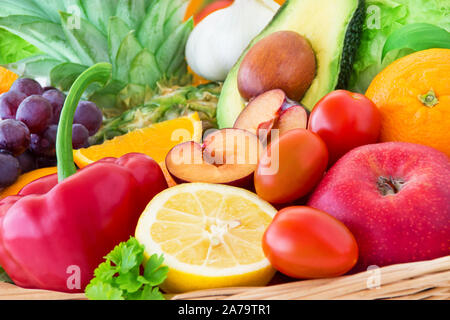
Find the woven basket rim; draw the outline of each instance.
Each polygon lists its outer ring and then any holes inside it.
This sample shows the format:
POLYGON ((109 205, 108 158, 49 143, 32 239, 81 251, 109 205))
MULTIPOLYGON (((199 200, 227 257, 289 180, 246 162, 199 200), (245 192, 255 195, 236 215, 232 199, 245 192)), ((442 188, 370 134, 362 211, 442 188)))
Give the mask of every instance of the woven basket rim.
MULTIPOLYGON (((377 269, 366 271, 360 273, 333 278, 297 281, 262 287, 234 287, 196 291, 179 294, 168 294, 165 298, 175 300, 304 300, 308 299, 319 300, 342 299, 351 300, 398 299, 407 300, 431 299, 450 300, 450 255, 432 260, 392 265, 377 269), (378 274, 380 275, 378 284, 375 280, 375 286, 368 286, 368 281, 378 274)), ((26 289, 8 283, 0 282, 0 300, 81 300, 86 299, 85 294, 73 294, 42 290, 26 289)))
POLYGON ((363 299, 367 300, 380 299, 450 299, 450 255, 432 260, 392 265, 380 268, 373 269, 352 275, 346 275, 334 278, 307 280, 303 280, 263 287, 245 287, 214 289, 203 290, 173 295, 171 300, 210 299, 219 300, 223 299, 242 300, 280 300, 303 299, 324 300, 331 299, 363 299))

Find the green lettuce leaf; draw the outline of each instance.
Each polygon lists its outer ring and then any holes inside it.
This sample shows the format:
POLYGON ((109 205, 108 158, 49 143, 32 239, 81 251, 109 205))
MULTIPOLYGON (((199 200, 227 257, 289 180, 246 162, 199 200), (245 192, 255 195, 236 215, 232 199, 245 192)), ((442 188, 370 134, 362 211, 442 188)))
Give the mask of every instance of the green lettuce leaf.
POLYGON ((4 29, 0 29, 0 65, 3 65, 15 62, 29 57, 37 54, 40 52, 37 48, 13 34, 4 29))
POLYGON ((382 60, 383 49, 388 38, 393 32, 407 25, 415 23, 427 23, 432 24, 445 30, 450 31, 450 1, 446 0, 366 0, 366 5, 367 15, 360 46, 353 68, 353 72, 350 79, 349 90, 362 93, 366 91, 370 83, 377 74, 387 66, 397 59, 415 51, 410 48, 406 48, 390 51, 382 60))

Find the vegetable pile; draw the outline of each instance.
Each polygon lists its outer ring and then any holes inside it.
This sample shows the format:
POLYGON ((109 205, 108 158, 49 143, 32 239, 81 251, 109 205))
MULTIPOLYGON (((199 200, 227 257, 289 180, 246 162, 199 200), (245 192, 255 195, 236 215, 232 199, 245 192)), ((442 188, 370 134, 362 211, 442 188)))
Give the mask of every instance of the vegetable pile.
POLYGON ((277 272, 295 279, 327 278, 400 263, 428 260, 450 255, 450 133, 450 33, 448 0, 359 0, 206 0, 84 0, 74 1, 0 0, 0 62, 5 68, 0 74, 0 188, 9 187, 0 193, 0 279, 24 287, 70 292, 84 292, 90 300, 162 300, 166 294, 231 286, 265 286, 277 272), (36 156, 54 160, 37 171, 26 172, 36 168, 36 156))

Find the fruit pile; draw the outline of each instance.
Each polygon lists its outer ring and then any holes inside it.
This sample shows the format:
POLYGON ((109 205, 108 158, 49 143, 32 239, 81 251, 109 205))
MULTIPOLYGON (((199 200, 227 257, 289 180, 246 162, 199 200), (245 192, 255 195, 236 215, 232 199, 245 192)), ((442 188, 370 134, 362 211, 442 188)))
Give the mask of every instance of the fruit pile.
MULTIPOLYGON (((233 286, 265 286, 277 271, 293 279, 329 278, 395 264, 435 259, 450 254, 450 137, 449 128, 450 64, 450 33, 445 29, 419 21, 415 12, 399 19, 397 10, 384 8, 383 17, 388 17, 382 30, 363 28, 370 0, 286 0, 191 1, 186 12, 183 0, 102 1, 80 0, 81 28, 69 28, 67 21, 75 16, 65 12, 73 1, 59 1, 54 8, 33 0, 36 10, 31 12, 10 2, 8 12, 36 15, 37 22, 18 26, 17 15, 0 16, 0 27, 26 38, 43 52, 36 64, 47 71, 53 87, 44 87, 30 78, 18 78, 0 98, 0 189, 13 183, 21 173, 56 163, 58 168, 22 178, 0 197, 0 274, 6 272, 14 283, 22 287, 71 292, 85 292, 88 299, 164 299, 159 288, 168 293, 233 286), (377 72, 366 92, 349 91, 354 85, 364 87, 367 73, 377 72), (52 26, 52 37, 42 33, 42 25, 52 26), (360 54, 368 47, 373 48, 368 61, 360 54), (78 266, 81 277, 70 273, 78 266), (191 83, 193 75, 202 85, 191 83)), ((429 16, 440 0, 420 7, 429 16)), ((406 0, 394 0, 400 8, 406 0)))
MULTIPOLYGON (((56 139, 61 112, 66 98, 65 94, 53 87, 42 88, 37 81, 27 78, 20 78, 15 81, 8 92, 3 93, 0 97, 0 190, 14 183, 21 173, 25 173, 32 170, 56 165, 56 139)), ((77 108, 72 129, 72 144, 74 149, 89 147, 89 137, 94 135, 99 129, 102 124, 103 117, 101 112, 94 103, 87 101, 81 101, 77 108)))

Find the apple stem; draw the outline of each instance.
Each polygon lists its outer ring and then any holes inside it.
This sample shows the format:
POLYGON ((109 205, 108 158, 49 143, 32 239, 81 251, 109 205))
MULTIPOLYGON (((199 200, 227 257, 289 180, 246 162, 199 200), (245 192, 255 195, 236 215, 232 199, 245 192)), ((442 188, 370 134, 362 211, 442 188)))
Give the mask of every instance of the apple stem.
POLYGON ((439 101, 433 89, 429 89, 431 90, 427 93, 423 95, 419 95, 418 97, 422 104, 428 107, 433 107, 439 103, 439 101))
POLYGON ((403 180, 399 179, 395 179, 392 177, 387 178, 383 176, 379 177, 377 183, 378 189, 382 195, 386 196, 387 195, 392 195, 396 194, 401 191, 405 183, 403 180))

